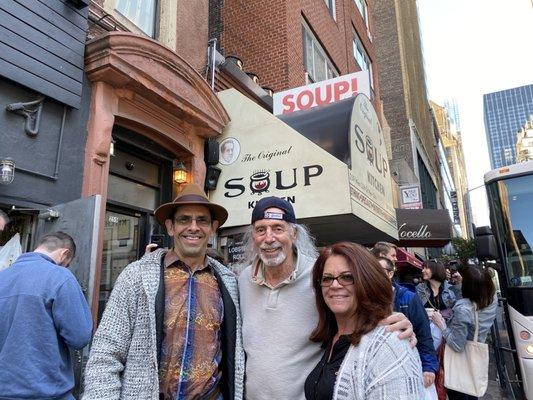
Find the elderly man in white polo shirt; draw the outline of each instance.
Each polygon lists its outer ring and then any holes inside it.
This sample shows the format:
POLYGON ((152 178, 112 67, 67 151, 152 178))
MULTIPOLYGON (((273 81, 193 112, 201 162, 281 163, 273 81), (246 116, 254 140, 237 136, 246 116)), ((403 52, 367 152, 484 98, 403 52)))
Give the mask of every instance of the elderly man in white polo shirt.
MULTIPOLYGON (((323 352, 319 344, 308 339, 318 320, 311 278, 311 273, 317 254, 313 241, 304 225, 297 224, 293 206, 288 202, 278 197, 266 197, 257 202, 252 214, 252 224, 247 240, 249 266, 239 276, 239 285, 243 326, 243 345, 246 353, 245 396, 246 400, 293 400, 304 399, 304 380, 319 361, 323 352)), ((404 330, 399 334, 404 338, 412 338, 412 326, 402 314, 392 314, 385 323, 393 330, 404 330)))

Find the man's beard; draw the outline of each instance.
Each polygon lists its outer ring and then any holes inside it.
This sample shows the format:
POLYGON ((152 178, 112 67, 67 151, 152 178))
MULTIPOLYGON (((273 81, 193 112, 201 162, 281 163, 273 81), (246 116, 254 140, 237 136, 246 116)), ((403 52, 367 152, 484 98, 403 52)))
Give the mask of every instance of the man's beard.
POLYGON ((280 244, 274 244, 272 245, 261 245, 259 251, 259 256, 264 265, 268 267, 276 267, 282 264, 286 260, 287 256, 280 244), (274 257, 269 257, 260 250, 268 250, 270 249, 279 249, 277 255, 274 257))

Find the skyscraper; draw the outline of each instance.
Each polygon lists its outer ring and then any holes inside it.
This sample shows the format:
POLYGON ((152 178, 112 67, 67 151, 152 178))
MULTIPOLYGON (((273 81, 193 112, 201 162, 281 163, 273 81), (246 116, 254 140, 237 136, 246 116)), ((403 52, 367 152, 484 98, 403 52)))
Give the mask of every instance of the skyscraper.
POLYGON ((517 133, 528 119, 530 114, 533 113, 533 85, 527 85, 515 88, 487 94, 483 96, 485 128, 490 155, 491 165, 493 169, 512 164, 516 162, 516 149, 517 133))

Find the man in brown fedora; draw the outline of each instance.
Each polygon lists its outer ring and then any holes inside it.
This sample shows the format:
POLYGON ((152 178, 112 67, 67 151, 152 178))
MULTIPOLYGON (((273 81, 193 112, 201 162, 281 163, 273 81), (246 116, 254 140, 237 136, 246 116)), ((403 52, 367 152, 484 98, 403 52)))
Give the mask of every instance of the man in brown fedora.
POLYGON ((173 202, 161 205, 155 212, 156 219, 173 239, 173 247, 169 250, 158 249, 145 255, 139 260, 128 265, 118 278, 95 336, 85 374, 85 391, 83 399, 241 399, 243 390, 244 356, 241 339, 241 322, 236 278, 226 267, 206 255, 208 239, 227 218, 227 211, 221 206, 211 203, 198 185, 188 184, 173 202))

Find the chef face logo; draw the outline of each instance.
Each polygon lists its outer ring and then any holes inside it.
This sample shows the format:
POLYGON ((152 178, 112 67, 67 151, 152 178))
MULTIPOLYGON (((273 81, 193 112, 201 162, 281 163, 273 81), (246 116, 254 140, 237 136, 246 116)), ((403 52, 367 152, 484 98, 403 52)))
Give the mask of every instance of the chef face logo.
POLYGON ((223 165, 230 165, 234 163, 237 159, 240 153, 240 144, 237 139, 230 137, 225 139, 220 143, 219 156, 219 163, 223 165))
POLYGON ((252 194, 258 194, 262 196, 263 192, 268 192, 270 184, 270 179, 268 171, 258 171, 250 176, 250 187, 252 194))

